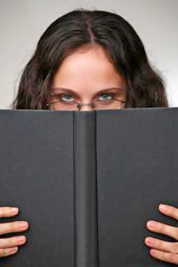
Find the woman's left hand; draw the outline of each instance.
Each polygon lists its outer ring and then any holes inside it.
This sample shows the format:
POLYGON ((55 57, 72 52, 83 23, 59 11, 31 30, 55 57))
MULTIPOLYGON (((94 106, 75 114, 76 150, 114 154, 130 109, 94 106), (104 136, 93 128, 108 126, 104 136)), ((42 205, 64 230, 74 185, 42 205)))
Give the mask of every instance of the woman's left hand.
MULTIPOLYGON (((148 236, 145 240, 145 244, 152 249, 150 251, 151 256, 152 256, 157 259, 165 262, 172 263, 178 265, 178 227, 175 227, 164 224, 159 222, 153 221, 148 221, 146 227, 147 225, 148 230, 152 231, 153 232, 163 234, 167 236, 171 237, 175 239, 175 242, 168 242, 154 238, 148 236)), ((178 209, 174 207, 168 205, 164 205, 162 204, 160 205, 159 206, 159 211, 165 215, 173 218, 177 220, 178 220, 178 209)))

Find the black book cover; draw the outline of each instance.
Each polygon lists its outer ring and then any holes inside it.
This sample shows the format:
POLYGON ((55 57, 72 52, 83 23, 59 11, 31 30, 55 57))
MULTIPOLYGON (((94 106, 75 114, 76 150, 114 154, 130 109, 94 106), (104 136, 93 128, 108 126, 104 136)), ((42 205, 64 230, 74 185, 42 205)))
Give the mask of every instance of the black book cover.
MULTIPOLYGON (((62 113, 26 111, 0 111, 0 206, 16 206, 20 208, 20 213, 14 220, 27 220, 30 224, 30 228, 27 233, 28 243, 20 248, 18 254, 5 258, 0 258, 0 266, 24 267, 61 266, 72 267, 74 260, 74 215, 73 156, 73 117, 72 113, 62 113)), ((14 219, 12 218, 5 221, 13 221, 14 219)))
POLYGON ((159 237, 165 240, 171 240, 170 238, 149 232, 145 228, 146 221, 152 219, 173 225, 178 226, 177 222, 158 213, 158 205, 162 202, 173 205, 178 207, 178 159, 178 108, 172 108, 110 110, 85 112, 55 111, 34 111, 30 110, 16 111, 0 111, 0 206, 19 206, 20 214, 13 219, 0 219, 0 222, 19 220, 28 220, 31 228, 27 231, 28 243, 21 248, 17 254, 0 260, 1 266, 26 267, 30 266, 101 267, 171 266, 170 264, 155 260, 149 256, 149 250, 144 244, 144 238, 149 235, 159 237))
POLYGON ((103 112, 97 114, 97 143, 97 162, 98 200, 98 222, 99 244, 99 266, 106 267, 114 267, 118 266, 125 267, 136 267, 173 266, 173 265, 153 259, 149 254, 149 250, 144 243, 144 239, 147 235, 169 241, 176 241, 167 237, 147 231, 145 225, 148 220, 154 220, 178 227, 178 222, 161 214, 158 210, 158 205, 161 203, 169 204, 178 207, 178 108, 156 108, 154 109, 138 109, 117 111, 103 112))

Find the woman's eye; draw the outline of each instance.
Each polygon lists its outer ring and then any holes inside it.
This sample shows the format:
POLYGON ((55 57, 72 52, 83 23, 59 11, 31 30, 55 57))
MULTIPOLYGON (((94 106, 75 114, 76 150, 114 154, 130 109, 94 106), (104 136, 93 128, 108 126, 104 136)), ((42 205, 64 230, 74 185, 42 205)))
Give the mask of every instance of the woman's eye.
POLYGON ((102 101, 105 100, 103 101, 108 100, 112 100, 114 98, 114 94, 102 94, 99 99, 100 100, 102 101))
POLYGON ((60 99, 65 102, 70 102, 75 100, 73 98, 72 95, 68 94, 65 94, 61 95, 60 99))

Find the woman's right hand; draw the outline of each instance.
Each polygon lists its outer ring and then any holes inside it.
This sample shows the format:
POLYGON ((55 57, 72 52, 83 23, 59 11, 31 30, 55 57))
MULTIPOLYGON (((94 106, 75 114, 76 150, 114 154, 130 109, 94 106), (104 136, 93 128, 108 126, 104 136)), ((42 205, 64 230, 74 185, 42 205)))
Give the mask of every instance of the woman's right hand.
MULTIPOLYGON (((9 256, 18 252, 18 247, 25 244, 27 240, 25 236, 23 235, 19 235, 21 236, 16 236, 8 238, 0 238, 0 257, 4 257, 9 256)), ((26 231, 29 227, 29 226, 28 222, 24 221, 14 221, 16 222, 4 223, 0 223, 0 236, 6 234, 10 233, 14 233, 26 231)), ((19 213, 19 209, 18 208, 4 207, 0 207, 0 218, 11 217, 12 217, 18 214, 19 213)))

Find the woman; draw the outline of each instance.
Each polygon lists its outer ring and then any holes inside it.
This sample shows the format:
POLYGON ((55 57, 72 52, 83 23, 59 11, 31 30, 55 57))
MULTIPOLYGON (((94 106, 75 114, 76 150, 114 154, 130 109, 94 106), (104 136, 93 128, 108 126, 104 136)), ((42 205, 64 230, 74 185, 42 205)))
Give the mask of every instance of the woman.
MULTIPOLYGON (((31 59, 25 68, 21 79, 17 96, 13 103, 13 108, 18 109, 36 109, 69 110, 83 111, 97 109, 117 109, 133 107, 167 107, 168 105, 166 94, 162 79, 153 69, 150 65, 143 44, 133 28, 124 19, 117 15, 112 13, 101 11, 76 10, 61 17, 49 26, 40 39, 35 52, 31 59)), ((149 237, 145 238, 145 244, 150 248, 150 255, 162 261, 178 264, 178 228, 165 225, 160 222, 149 221, 146 226, 150 231, 160 233, 175 238, 175 243, 167 242, 149 237)), ((27 238, 23 235, 20 237, 13 237, 6 239, 0 239, 0 256, 2 257, 14 254, 18 251, 18 246, 25 244, 27 238)), ((13 223, 0 224, 0 234, 24 231, 29 227, 28 222, 11 222, 13 223)), ((171 206, 159 205, 160 212, 172 218, 178 219, 178 209, 171 206)), ((18 208, 0 207, 0 217, 11 217, 18 213, 18 208)))

